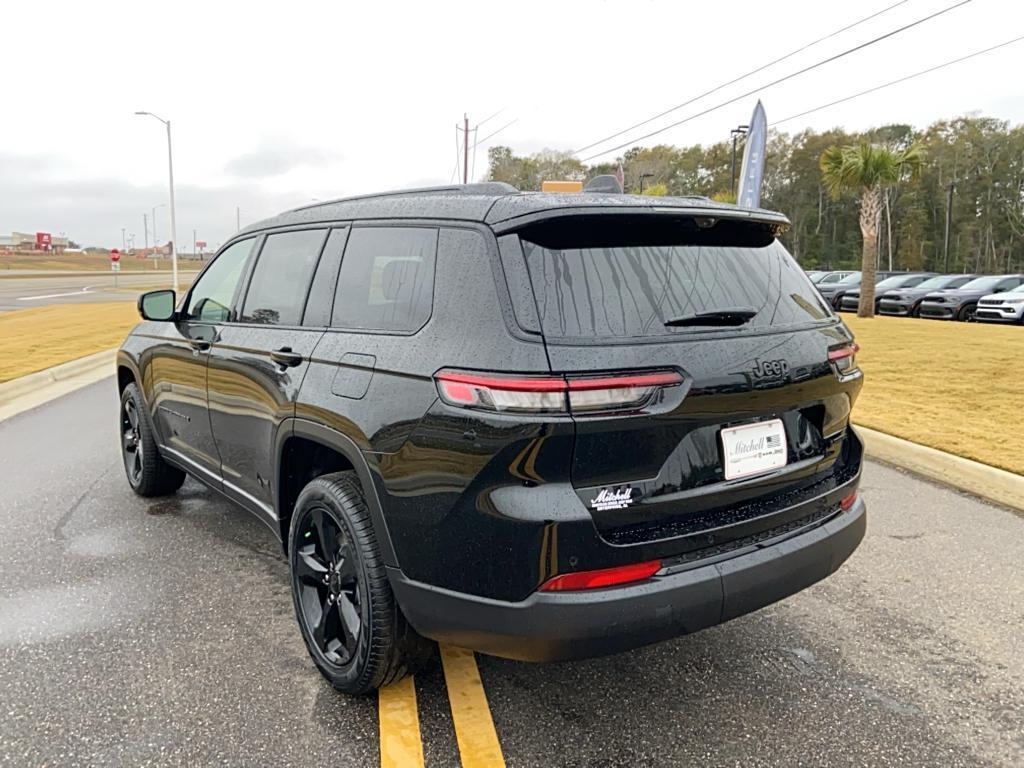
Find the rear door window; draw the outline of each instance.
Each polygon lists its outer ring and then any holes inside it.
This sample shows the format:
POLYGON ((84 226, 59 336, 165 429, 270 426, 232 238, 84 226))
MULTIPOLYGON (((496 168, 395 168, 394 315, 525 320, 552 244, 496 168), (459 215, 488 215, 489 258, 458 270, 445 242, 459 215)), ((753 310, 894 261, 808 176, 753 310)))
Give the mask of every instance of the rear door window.
POLYGON ((300 324, 310 283, 326 234, 324 229, 275 233, 266 237, 251 277, 240 317, 241 322, 275 325, 290 325, 295 326, 300 324))
POLYGON ((639 221, 632 226, 623 222, 574 228, 567 232, 521 233, 522 244, 544 334, 549 338, 605 339, 670 336, 710 330, 723 330, 722 326, 674 327, 665 322, 709 312, 736 310, 756 313, 734 331, 790 326, 829 320, 832 314, 804 273, 779 242, 771 237, 751 237, 740 232, 731 238, 727 230, 714 236, 661 222, 652 226, 639 221), (574 242, 573 232, 578 233, 579 243, 574 242))
POLYGON ((331 325, 339 328, 412 333, 423 327, 431 315, 438 232, 437 228, 403 227, 353 227, 349 235, 339 275, 331 325))

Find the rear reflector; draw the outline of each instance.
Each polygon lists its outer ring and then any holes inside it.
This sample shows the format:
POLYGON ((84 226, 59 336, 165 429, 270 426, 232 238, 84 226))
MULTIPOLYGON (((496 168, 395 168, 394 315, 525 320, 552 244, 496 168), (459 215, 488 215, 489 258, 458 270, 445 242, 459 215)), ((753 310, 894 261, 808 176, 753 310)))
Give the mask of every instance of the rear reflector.
POLYGON ((550 592, 557 591, 577 591, 602 588, 642 581, 648 579, 661 569, 662 565, 660 559, 651 561, 598 570, 574 572, 557 576, 546 582, 540 587, 540 591, 550 592))
POLYGON ((857 499, 858 493, 855 491, 840 501, 840 509, 843 511, 848 511, 855 503, 857 499))
POLYGON ((681 384, 683 379, 679 373, 671 371, 633 373, 609 376, 574 377, 552 376, 529 377, 442 370, 435 375, 440 398, 450 405, 503 412, 554 413, 585 412, 603 412, 636 409, 647 403, 660 388, 681 384))

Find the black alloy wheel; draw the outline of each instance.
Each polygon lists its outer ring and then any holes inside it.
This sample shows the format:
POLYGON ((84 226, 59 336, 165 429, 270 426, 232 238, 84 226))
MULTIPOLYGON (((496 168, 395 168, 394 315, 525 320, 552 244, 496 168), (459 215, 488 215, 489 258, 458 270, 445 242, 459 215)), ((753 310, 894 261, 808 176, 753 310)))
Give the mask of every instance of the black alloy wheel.
POLYGON ((304 643, 319 671, 337 690, 357 696, 386 685, 412 672, 432 657, 434 645, 417 634, 406 620, 393 594, 371 516, 357 476, 352 472, 338 472, 317 477, 306 484, 296 500, 288 531, 288 546, 293 600, 304 643))
POLYGON ((141 482, 144 466, 144 457, 141 449, 140 420, 140 415, 133 398, 128 398, 123 401, 121 411, 122 450, 124 463, 129 482, 133 487, 137 487, 141 482))
POLYGON ((127 385, 122 393, 118 420, 123 462, 129 484, 136 494, 146 497, 160 496, 175 492, 184 482, 186 473, 168 464, 160 454, 156 439, 145 410, 144 402, 135 382, 127 385))
POLYGON ((329 663, 340 666, 349 663, 358 652, 363 622, 359 570, 352 543, 343 526, 326 507, 317 505, 306 511, 299 532, 298 547, 295 560, 294 577, 303 619, 317 648, 329 663))

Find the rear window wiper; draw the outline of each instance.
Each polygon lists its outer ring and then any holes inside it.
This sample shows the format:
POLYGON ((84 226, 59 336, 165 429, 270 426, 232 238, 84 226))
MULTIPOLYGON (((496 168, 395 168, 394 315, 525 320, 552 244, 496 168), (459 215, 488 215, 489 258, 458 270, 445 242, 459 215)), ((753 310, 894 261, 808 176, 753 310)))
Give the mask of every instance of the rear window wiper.
POLYGON ((756 309, 743 307, 727 308, 706 311, 684 315, 664 321, 664 326, 669 327, 704 326, 736 326, 743 325, 759 313, 756 309))

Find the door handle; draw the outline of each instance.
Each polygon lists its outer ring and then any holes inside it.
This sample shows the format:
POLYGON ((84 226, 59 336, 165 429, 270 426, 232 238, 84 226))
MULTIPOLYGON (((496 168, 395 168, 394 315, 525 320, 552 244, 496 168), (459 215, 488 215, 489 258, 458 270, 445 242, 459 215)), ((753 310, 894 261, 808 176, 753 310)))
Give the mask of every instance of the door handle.
POLYGON ((208 351, 211 347, 211 343, 209 340, 197 339, 190 339, 189 343, 192 348, 197 351, 208 351))
POLYGON ((283 367, 293 367, 297 366, 303 362, 303 358, 300 354, 293 352, 290 347, 286 346, 270 352, 270 356, 272 360, 283 367))

